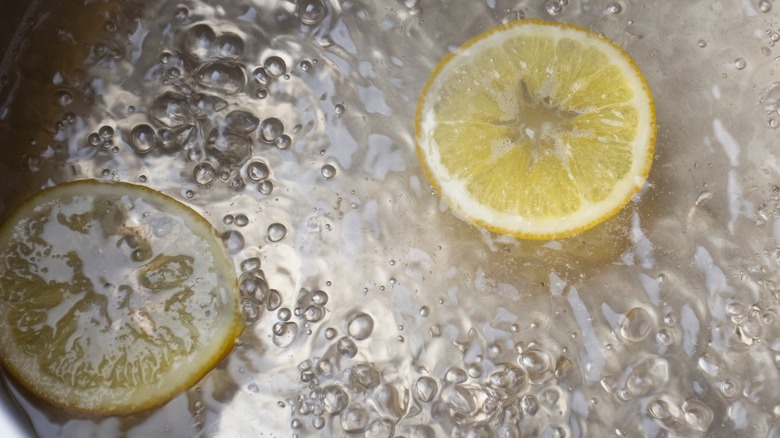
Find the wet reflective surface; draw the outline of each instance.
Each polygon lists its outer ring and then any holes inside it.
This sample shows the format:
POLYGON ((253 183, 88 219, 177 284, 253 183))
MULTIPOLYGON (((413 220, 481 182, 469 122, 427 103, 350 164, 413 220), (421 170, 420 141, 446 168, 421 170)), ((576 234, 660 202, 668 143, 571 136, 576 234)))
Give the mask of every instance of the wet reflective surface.
POLYGON ((780 323, 777 316, 780 255, 780 193, 776 144, 780 119, 780 86, 777 81, 780 9, 770 1, 708 2, 433 0, 375 1, 302 0, 253 2, 90 2, 81 7, 45 4, 24 23, 18 58, 3 70, 0 95, 0 216, 43 186, 83 177, 132 182, 156 188, 195 208, 217 228, 234 259, 249 326, 230 355, 199 384, 156 411, 133 417, 96 419, 70 418, 41 405, 10 386, 40 435, 156 435, 379 436, 763 436, 776 434, 780 411, 780 323), (414 149, 413 115, 421 88, 440 58, 466 40, 499 23, 526 16, 575 23, 611 37, 633 57, 648 80, 656 100, 659 128, 655 166, 641 195, 614 218, 582 235, 551 242, 520 241, 484 232, 456 218, 433 192, 420 169, 414 149))

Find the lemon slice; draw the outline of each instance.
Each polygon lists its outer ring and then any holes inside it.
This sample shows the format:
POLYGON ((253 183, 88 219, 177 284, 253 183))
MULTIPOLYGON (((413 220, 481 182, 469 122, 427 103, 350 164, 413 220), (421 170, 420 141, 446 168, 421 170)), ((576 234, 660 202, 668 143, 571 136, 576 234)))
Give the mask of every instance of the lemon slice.
POLYGON ((418 155, 427 177, 453 210, 466 219, 495 232, 531 239, 548 239, 564 237, 583 231, 607 219, 628 203, 645 182, 652 162, 656 131, 654 101, 645 79, 632 59, 617 45, 603 37, 577 26, 530 19, 499 26, 470 40, 439 63, 424 88, 418 105, 415 122, 418 155))
POLYGON ((90 414, 115 414, 135 412, 160 405, 198 381, 230 351, 243 327, 233 263, 216 232, 204 218, 175 200, 150 189, 129 184, 78 181, 43 190, 20 206, 0 228, 0 361, 15 378, 32 393, 57 406, 90 414))

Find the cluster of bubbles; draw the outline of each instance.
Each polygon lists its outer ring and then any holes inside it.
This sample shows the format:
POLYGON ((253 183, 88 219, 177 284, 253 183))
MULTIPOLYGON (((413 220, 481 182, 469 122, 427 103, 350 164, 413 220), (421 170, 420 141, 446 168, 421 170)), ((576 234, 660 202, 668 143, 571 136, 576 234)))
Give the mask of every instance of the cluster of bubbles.
MULTIPOLYGON (((551 433, 555 436, 571 436, 570 426, 563 420, 569 408, 569 395, 558 383, 573 366, 570 360, 535 342, 519 342, 511 352, 502 356, 506 361, 484 361, 453 366, 436 375, 421 367, 411 381, 397 381, 391 373, 387 374, 379 364, 356 360, 346 362, 349 366, 339 370, 338 364, 344 361, 329 355, 303 361, 298 366, 301 381, 307 384, 307 390, 290 403, 293 410, 292 430, 305 434, 307 428, 324 429, 329 423, 331 432, 360 433, 373 437, 406 436, 424 437, 443 436, 494 436, 496 430, 502 437, 519 437, 528 432, 551 433)), ((374 327, 374 318, 363 312, 356 312, 347 319, 347 335, 336 340, 336 351, 343 358, 354 359, 358 352, 355 342, 368 339, 374 327)), ((329 328, 326 332, 327 339, 336 339, 336 329, 329 328)), ((427 306, 419 311, 424 318, 430 312, 427 306)))

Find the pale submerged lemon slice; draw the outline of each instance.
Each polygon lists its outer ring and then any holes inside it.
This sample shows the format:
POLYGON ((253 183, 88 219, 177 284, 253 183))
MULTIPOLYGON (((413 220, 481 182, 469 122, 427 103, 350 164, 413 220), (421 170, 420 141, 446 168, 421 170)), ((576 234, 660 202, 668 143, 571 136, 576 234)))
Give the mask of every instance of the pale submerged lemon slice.
POLYGON ((607 219, 628 203, 644 184, 652 163, 656 132, 653 98, 645 79, 632 59, 618 46, 605 38, 580 27, 531 19, 500 26, 472 39, 440 62, 425 86, 417 108, 415 125, 418 154, 424 170, 432 184, 453 209, 466 219, 492 231, 523 238, 546 239, 565 237, 585 230, 607 219))
POLYGON ((203 377, 230 351, 243 327, 233 263, 219 236, 207 221, 186 206, 158 192, 132 184, 82 181, 59 185, 40 192, 20 206, 0 228, 0 361, 15 378, 32 393, 63 408, 93 414, 114 414, 135 412, 162 404, 203 377))

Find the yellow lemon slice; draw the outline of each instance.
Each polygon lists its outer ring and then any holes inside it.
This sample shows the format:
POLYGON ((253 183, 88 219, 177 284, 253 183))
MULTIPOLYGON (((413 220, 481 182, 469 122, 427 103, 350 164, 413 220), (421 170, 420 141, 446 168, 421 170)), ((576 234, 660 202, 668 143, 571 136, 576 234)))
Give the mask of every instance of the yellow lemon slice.
POLYGON ((130 184, 78 181, 43 190, 22 204, 0 228, 0 359, 9 372, 32 393, 57 406, 92 414, 115 414, 135 412, 160 405, 198 381, 230 351, 243 327, 233 263, 217 233, 206 220, 184 205, 154 190, 130 184))
POLYGON ((416 111, 415 126, 418 155, 426 175, 453 210, 466 219, 495 232, 531 239, 547 239, 565 237, 585 230, 607 219, 628 203, 645 182, 652 163, 656 132, 655 110, 650 89, 635 63, 620 47, 602 36, 577 26, 530 19, 499 26, 470 40, 439 63, 424 88, 416 111))

